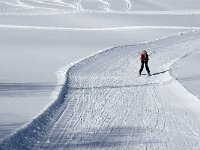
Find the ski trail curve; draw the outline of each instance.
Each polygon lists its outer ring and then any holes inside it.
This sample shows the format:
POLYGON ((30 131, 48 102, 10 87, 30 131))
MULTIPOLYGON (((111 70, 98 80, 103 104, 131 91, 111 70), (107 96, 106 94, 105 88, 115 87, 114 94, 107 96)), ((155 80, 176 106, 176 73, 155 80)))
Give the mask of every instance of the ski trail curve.
POLYGON ((27 126, 4 140, 0 145, 0 149, 64 149, 131 149, 154 149, 177 150, 200 149, 200 131, 199 127, 200 121, 200 101, 183 88, 175 79, 170 76, 170 67, 173 63, 182 58, 195 51, 199 51, 200 43, 200 32, 190 32, 188 33, 175 35, 170 37, 146 43, 135 45, 128 45, 116 47, 95 55, 76 64, 69 68, 66 75, 66 81, 57 100, 42 114, 27 126), (138 72, 140 65, 137 52, 144 49, 156 53, 151 55, 149 64, 153 76, 149 77, 144 76, 138 77, 138 72))

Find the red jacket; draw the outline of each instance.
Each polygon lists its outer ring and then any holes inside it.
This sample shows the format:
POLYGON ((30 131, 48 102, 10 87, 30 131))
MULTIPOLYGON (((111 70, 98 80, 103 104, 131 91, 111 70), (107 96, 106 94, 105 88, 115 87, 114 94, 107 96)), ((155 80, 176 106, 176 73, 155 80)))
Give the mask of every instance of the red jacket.
POLYGON ((149 60, 148 55, 149 54, 141 54, 141 58, 140 56, 141 61, 148 61, 149 60))

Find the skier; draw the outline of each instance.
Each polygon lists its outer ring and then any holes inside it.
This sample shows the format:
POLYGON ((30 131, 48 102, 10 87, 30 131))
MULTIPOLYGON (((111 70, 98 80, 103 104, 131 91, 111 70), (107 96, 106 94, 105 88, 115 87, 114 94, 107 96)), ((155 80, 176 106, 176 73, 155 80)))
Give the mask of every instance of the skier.
POLYGON ((141 57, 140 55, 141 63, 141 67, 139 71, 139 76, 141 76, 142 71, 144 67, 145 64, 145 67, 149 76, 151 76, 150 71, 148 66, 149 54, 148 56, 147 51, 143 50, 141 54, 140 52, 141 57))

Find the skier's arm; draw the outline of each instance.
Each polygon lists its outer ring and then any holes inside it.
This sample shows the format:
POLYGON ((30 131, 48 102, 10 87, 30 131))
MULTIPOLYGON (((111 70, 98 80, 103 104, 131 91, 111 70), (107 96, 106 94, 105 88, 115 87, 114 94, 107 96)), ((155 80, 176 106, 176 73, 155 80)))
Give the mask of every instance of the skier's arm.
POLYGON ((150 52, 149 56, 157 52, 155 52, 155 51, 151 53, 150 52))

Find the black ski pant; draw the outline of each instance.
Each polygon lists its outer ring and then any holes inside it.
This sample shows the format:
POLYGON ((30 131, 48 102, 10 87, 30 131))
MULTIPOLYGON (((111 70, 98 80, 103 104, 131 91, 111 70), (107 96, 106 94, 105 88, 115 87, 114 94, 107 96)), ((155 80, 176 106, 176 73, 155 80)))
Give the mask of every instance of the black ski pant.
POLYGON ((139 71, 139 73, 140 75, 144 67, 144 64, 147 71, 148 74, 150 74, 150 71, 148 65, 148 61, 141 61, 141 67, 139 71))

